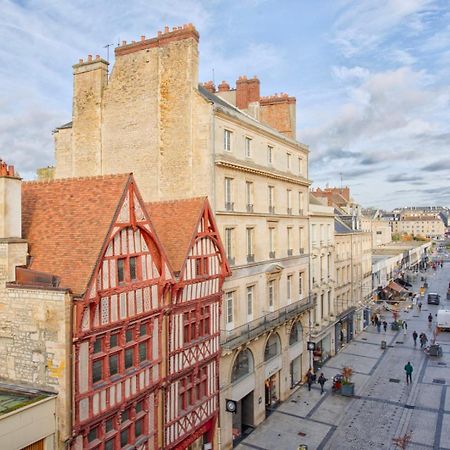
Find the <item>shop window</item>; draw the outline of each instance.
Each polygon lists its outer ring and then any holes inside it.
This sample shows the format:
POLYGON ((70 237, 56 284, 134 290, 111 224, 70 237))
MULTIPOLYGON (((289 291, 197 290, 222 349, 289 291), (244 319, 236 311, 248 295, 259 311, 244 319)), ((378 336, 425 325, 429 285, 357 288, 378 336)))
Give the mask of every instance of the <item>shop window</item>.
POLYGON ((299 321, 298 321, 293 324, 293 325, 290 332, 289 341, 289 345, 293 345, 301 341, 302 340, 302 336, 303 330, 301 325, 299 321))
POLYGON ((269 338, 266 344, 264 355, 264 360, 267 361, 271 359, 279 354, 281 348, 280 339, 277 333, 273 333, 269 338))
POLYGON ((254 363, 253 356, 250 350, 245 349, 239 352, 235 360, 232 371, 231 382, 234 382, 253 372, 254 368, 254 363))

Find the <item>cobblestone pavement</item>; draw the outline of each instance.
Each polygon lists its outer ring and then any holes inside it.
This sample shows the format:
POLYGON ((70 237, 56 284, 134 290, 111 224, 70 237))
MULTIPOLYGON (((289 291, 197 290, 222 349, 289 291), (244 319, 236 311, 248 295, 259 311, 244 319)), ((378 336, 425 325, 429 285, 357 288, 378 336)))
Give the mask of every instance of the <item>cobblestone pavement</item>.
MULTIPOLYGON (((318 387, 309 392, 302 386, 286 401, 277 408, 259 427, 235 448, 239 450, 296 450, 300 444, 308 444, 308 450, 340 450, 395 449, 391 438, 404 435, 406 431, 412 431, 412 441, 407 450, 437 449, 450 450, 450 433, 442 430, 450 430, 450 341, 450 332, 440 333, 437 338, 443 349, 443 357, 437 358, 428 356, 418 347, 413 346, 412 331, 425 332, 430 340, 431 332, 428 326, 427 318, 430 312, 434 315, 438 309, 450 308, 450 301, 446 300, 447 287, 450 280, 450 263, 446 263, 443 269, 429 270, 424 274, 419 274, 412 289, 417 292, 421 276, 427 276, 429 285, 427 292, 438 292, 441 296, 441 306, 427 305, 425 298, 421 313, 416 309, 400 314, 408 323, 407 336, 401 331, 378 332, 372 325, 361 333, 338 354, 326 363, 322 370, 328 380, 326 393, 322 396, 318 387), (355 397, 347 398, 331 393, 331 378, 345 365, 354 368, 355 397), (404 366, 409 360, 414 368, 412 385, 406 385, 404 366), (381 350, 380 344, 382 340, 387 340, 387 350, 381 350)), ((392 320, 391 313, 385 313, 388 323, 392 320)))

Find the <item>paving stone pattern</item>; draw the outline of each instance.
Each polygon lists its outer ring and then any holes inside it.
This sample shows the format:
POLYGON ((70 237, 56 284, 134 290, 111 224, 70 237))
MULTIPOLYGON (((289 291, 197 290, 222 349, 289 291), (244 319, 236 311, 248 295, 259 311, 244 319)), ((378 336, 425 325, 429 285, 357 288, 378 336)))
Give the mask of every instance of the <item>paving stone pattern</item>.
MULTIPOLYGON (((412 289, 417 291, 420 284, 420 276, 427 275, 429 286, 428 292, 438 292, 441 296, 441 306, 427 305, 424 300, 421 313, 417 309, 400 314, 408 323, 407 336, 401 331, 377 332, 376 327, 370 326, 359 335, 324 366, 323 371, 328 380, 325 394, 320 396, 320 388, 315 386, 310 393, 306 387, 301 387, 246 439, 237 446, 237 450, 296 450, 300 444, 308 444, 308 450, 340 450, 395 449, 391 439, 402 435, 407 431, 413 431, 412 441, 407 450, 435 449, 450 450, 450 433, 444 431, 450 429, 450 332, 439 333, 436 341, 443 346, 443 356, 439 358, 430 357, 413 344, 412 331, 425 332, 430 340, 431 334, 427 320, 429 312, 434 315, 439 308, 450 308, 450 301, 446 300, 447 287, 450 280, 450 263, 445 263, 444 268, 418 275, 412 289), (331 393, 331 379, 346 364, 354 369, 353 380, 356 386, 355 397, 349 398, 331 393), (414 367, 412 385, 406 385, 404 368, 408 360, 414 367), (387 350, 381 350, 380 344, 383 339, 389 344, 387 350)), ((391 313, 385 313, 388 323, 392 320, 391 313)))

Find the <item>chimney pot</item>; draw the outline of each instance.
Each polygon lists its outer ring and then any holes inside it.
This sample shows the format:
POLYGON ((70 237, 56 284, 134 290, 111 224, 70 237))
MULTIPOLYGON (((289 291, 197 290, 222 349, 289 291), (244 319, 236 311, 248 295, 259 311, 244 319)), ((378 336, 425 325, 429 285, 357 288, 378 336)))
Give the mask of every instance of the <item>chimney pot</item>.
POLYGON ((162 31, 158 31, 157 36, 158 34, 158 38, 159 37, 163 34, 162 31))
POLYGON ((169 32, 169 27, 167 26, 164 27, 164 32, 167 33, 169 32))
POLYGON ((88 55, 88 62, 92 62, 92 55, 88 55))
POLYGON ((146 39, 145 35, 141 35, 140 39, 142 40, 140 41, 145 41, 145 37, 146 39))
POLYGON ((84 62, 84 60, 80 58, 79 60, 79 64, 83 64, 84 62))
POLYGON ((96 60, 100 60, 100 55, 96 55, 96 60))

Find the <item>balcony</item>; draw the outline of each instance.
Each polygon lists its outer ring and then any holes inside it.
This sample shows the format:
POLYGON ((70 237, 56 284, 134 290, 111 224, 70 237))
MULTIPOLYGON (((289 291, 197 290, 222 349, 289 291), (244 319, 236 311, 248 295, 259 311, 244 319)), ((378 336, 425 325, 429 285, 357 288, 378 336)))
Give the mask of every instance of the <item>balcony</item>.
POLYGON ((247 212, 252 212, 254 211, 254 207, 253 204, 247 204, 246 207, 247 212))
POLYGON ((288 256, 292 256, 293 254, 293 249, 288 249, 287 252, 288 256))
POLYGON ((271 214, 275 214, 275 206, 269 206, 269 213, 271 214))
POLYGON ((254 254, 248 254, 247 257, 247 262, 250 263, 254 262, 255 258, 254 259, 254 254))
POLYGON ((304 248, 299 248, 299 254, 304 254, 305 252, 304 253, 304 248))
POLYGON ((307 310, 313 307, 313 300, 312 296, 300 300, 287 306, 267 314, 263 317, 254 320, 232 330, 221 330, 221 347, 230 350, 235 349, 245 342, 255 338, 276 327, 307 310))
POLYGON ((304 213, 303 209, 299 209, 298 212, 299 215, 302 216, 304 215, 304 213))
POLYGON ((269 257, 270 259, 274 259, 275 257, 275 251, 270 251, 269 253, 269 257))
POLYGON ((229 257, 227 258, 230 265, 233 266, 235 265, 235 257, 229 257))
POLYGON ((234 202, 226 202, 225 205, 225 210, 228 211, 234 211, 234 202))
POLYGON ((287 213, 288 215, 292 215, 292 208, 287 208, 287 213))

